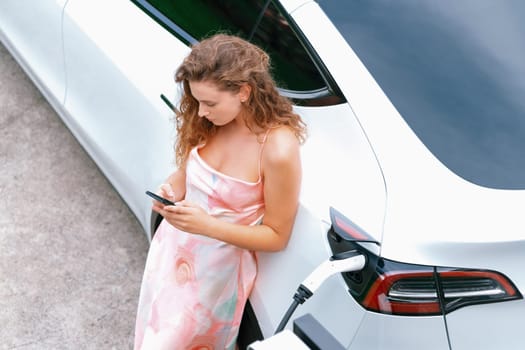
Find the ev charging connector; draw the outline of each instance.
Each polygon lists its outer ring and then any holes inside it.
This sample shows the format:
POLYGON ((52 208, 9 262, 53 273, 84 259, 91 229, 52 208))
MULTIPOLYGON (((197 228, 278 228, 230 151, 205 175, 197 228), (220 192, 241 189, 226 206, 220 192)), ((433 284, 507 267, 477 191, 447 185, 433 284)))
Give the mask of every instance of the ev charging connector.
POLYGON ((356 251, 347 251, 334 255, 317 267, 301 284, 298 288, 293 298, 294 300, 285 314, 282 319, 274 334, 276 334, 283 330, 293 313, 299 304, 303 304, 306 300, 312 296, 313 294, 326 279, 334 274, 338 273, 355 271, 363 269, 366 263, 366 259, 364 255, 356 251))

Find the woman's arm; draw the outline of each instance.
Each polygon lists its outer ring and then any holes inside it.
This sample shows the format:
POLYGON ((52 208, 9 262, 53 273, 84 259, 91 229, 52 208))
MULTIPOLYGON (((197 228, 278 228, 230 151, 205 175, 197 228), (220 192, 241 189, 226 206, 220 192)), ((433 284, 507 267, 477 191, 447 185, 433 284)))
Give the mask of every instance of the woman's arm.
POLYGON ((180 205, 164 207, 160 213, 174 226, 182 230, 205 235, 245 249, 259 251, 278 251, 285 248, 290 238, 298 206, 301 178, 300 145, 294 134, 287 128, 277 128, 269 136, 264 149, 262 163, 264 187, 265 211, 262 225, 251 226, 229 223, 210 216, 198 206, 182 201, 180 205))

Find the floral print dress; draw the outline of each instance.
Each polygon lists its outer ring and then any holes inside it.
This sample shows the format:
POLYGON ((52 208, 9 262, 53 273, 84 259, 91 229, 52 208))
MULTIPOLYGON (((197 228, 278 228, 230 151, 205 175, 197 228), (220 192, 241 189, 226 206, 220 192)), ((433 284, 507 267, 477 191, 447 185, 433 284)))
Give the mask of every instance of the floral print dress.
MULTIPOLYGON (((135 349, 181 349, 204 350, 235 349, 235 344, 245 303, 251 291, 256 275, 256 259, 253 252, 202 235, 186 233, 175 228, 163 220, 152 240, 147 259, 140 293, 135 332, 135 349)), ((198 152, 199 148, 194 148, 190 153, 187 163, 186 176, 186 200, 196 203, 213 216, 234 223, 253 225, 261 221, 264 210, 263 187, 260 175, 258 182, 248 182, 225 175, 211 168, 200 156, 198 152)))

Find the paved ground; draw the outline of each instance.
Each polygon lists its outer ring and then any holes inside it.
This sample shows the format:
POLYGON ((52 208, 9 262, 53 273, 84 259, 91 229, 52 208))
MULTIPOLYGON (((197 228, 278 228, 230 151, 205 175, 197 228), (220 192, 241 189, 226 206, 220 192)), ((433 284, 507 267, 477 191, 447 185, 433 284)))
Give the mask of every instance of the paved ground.
POLYGON ((0 349, 131 349, 135 313, 140 281, 147 250, 147 241, 140 226, 130 211, 24 73, 14 61, 4 47, 0 46, 0 349))

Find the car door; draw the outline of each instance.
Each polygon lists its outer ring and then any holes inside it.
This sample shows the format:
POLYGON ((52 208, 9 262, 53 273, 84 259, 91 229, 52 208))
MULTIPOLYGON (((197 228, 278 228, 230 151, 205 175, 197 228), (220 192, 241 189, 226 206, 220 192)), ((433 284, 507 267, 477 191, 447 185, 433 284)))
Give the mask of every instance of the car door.
POLYGON ((144 190, 156 190, 172 169, 173 161, 172 146, 174 139, 173 111, 161 100, 161 95, 172 101, 175 97, 176 91, 173 77, 176 66, 189 49, 131 2, 127 0, 117 0, 109 2, 101 0, 87 1, 69 0, 64 12, 64 45, 68 87, 65 101, 66 121, 71 129, 148 231, 151 202, 144 194, 144 190))

